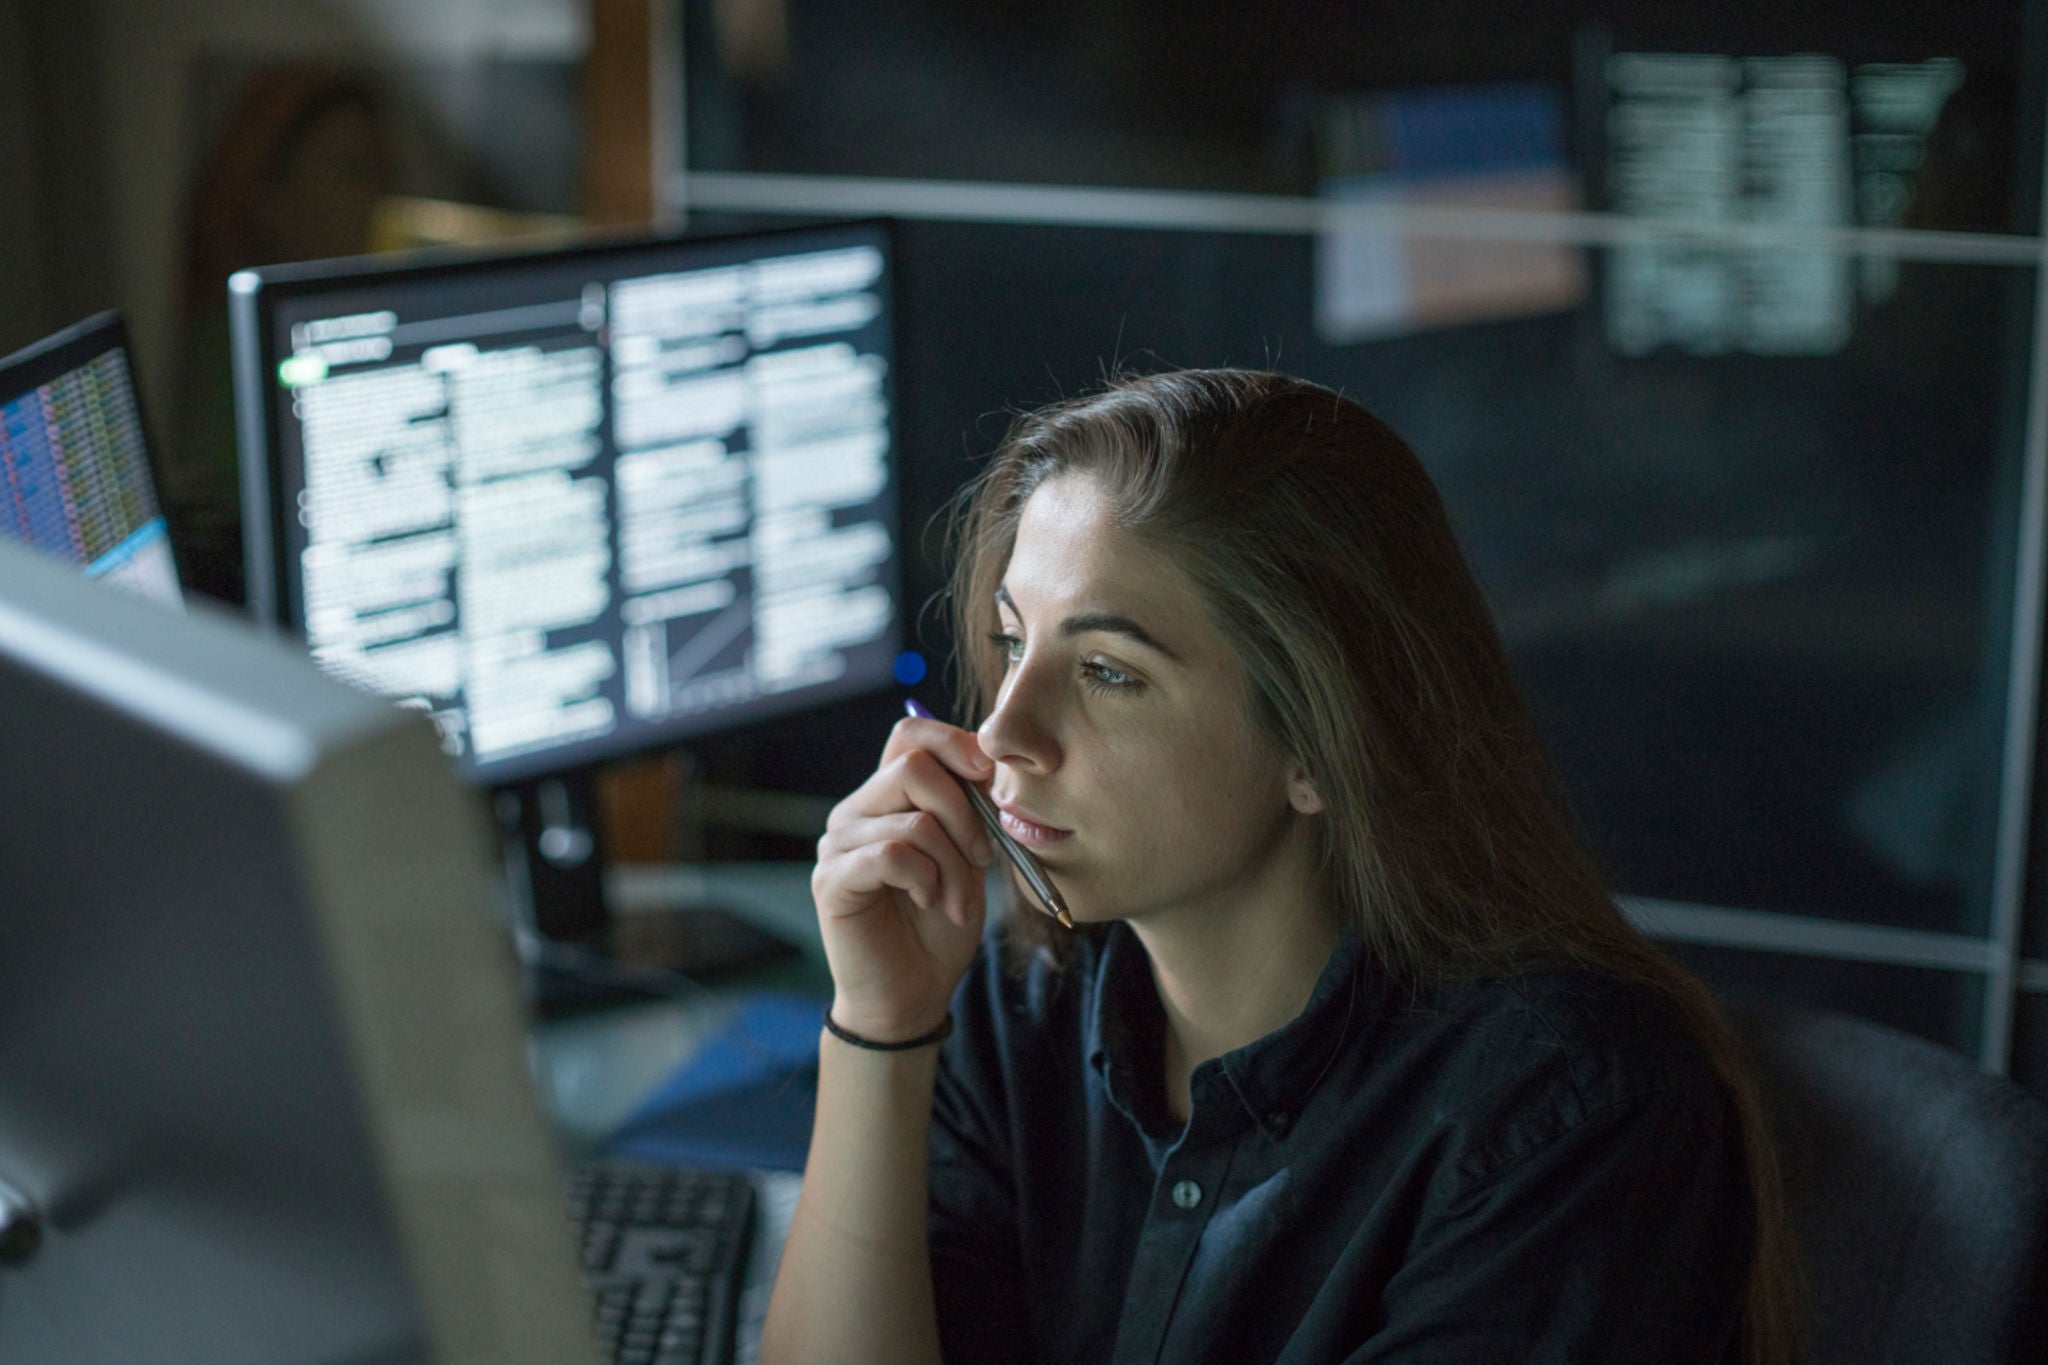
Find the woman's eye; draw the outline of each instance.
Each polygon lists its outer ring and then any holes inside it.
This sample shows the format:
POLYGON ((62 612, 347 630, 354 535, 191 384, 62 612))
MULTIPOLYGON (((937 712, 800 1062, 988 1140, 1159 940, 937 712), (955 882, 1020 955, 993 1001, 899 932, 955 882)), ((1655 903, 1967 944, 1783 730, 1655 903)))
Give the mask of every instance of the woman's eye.
MULTIPOLYGON (((1082 684, 1093 690, 1102 692, 1133 691, 1142 686, 1137 679, 1125 671, 1099 661, 1083 660, 1078 663, 1082 684)), ((1024 641, 1010 633, 998 631, 988 635, 989 642, 1000 651, 1006 668, 1021 661, 1024 641)))
POLYGON ((1086 661, 1082 665, 1084 683, 1094 689, 1105 691, 1127 690, 1137 686, 1136 680, 1127 673, 1108 665, 1092 661, 1086 661))

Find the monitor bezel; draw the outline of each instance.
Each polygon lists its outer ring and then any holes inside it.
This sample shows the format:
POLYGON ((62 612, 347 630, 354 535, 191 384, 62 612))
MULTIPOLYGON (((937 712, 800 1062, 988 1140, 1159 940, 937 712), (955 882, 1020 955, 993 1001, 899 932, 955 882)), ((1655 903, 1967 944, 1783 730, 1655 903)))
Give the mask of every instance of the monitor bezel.
MULTIPOLYGON (((387 285, 406 287, 435 278, 459 278, 499 270, 549 270, 584 261, 601 262, 667 253, 714 252, 760 244, 767 253, 779 242, 867 231, 882 242, 888 291, 885 331, 891 359, 883 380, 891 471, 888 516, 895 549, 885 581, 898 610, 887 642, 896 655, 907 646, 910 610, 903 600, 906 545, 899 380, 902 358, 898 290, 900 234, 896 220, 882 216, 714 233, 611 233, 474 247, 427 247, 404 252, 255 267, 236 271, 227 281, 248 609, 256 621, 303 640, 304 621, 294 607, 284 503, 284 447, 278 404, 271 401, 269 380, 280 362, 276 321, 279 308, 312 295, 387 285)), ((545 750, 513 755, 480 771, 466 756, 459 767, 465 781, 500 788, 540 778, 589 771, 606 763, 668 748, 707 733, 751 726, 827 706, 885 686, 877 684, 820 691, 771 714, 708 712, 608 745, 603 738, 580 741, 558 753, 545 750)), ((664 266, 650 262, 649 273, 690 268, 687 264, 664 266)))
POLYGON ((131 389, 135 389, 133 353, 123 315, 117 309, 99 312, 0 358, 0 404, 13 402, 112 349, 121 349, 129 364, 131 389))

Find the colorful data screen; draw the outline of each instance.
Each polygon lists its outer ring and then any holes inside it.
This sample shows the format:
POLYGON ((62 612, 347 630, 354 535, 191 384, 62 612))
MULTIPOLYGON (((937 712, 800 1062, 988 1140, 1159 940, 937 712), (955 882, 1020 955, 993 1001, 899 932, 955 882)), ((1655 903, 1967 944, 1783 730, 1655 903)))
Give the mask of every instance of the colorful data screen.
POLYGON ((183 602, 164 520, 158 500, 119 316, 104 313, 0 362, 0 534, 78 565, 86 574, 171 605, 183 602))

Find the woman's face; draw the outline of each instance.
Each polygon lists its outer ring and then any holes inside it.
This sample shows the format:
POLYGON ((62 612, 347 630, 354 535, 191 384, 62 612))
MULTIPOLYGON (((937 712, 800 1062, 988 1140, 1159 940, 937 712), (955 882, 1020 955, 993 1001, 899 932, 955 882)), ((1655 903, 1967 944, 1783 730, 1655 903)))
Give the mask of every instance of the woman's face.
POLYGON ((998 764, 990 789, 1009 831, 1042 860, 1078 920, 1137 919, 1181 907, 1226 912, 1248 897, 1298 889, 1301 837, 1290 795, 1314 810, 1314 798, 1250 720, 1240 663, 1187 580, 1167 556, 1114 525, 1095 482, 1072 474, 1042 484, 1026 503, 997 601, 1007 661, 996 706, 979 730, 980 745, 998 764))

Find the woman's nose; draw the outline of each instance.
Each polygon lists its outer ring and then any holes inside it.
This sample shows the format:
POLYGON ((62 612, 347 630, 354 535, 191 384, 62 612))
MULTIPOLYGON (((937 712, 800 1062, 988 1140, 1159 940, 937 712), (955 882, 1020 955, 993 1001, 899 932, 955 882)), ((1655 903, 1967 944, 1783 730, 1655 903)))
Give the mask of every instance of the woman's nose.
POLYGON ((1041 672, 1021 663, 1013 666, 989 715, 983 720, 977 732, 982 749, 996 762, 1039 772, 1050 772, 1060 764, 1054 711, 1058 703, 1041 672))

